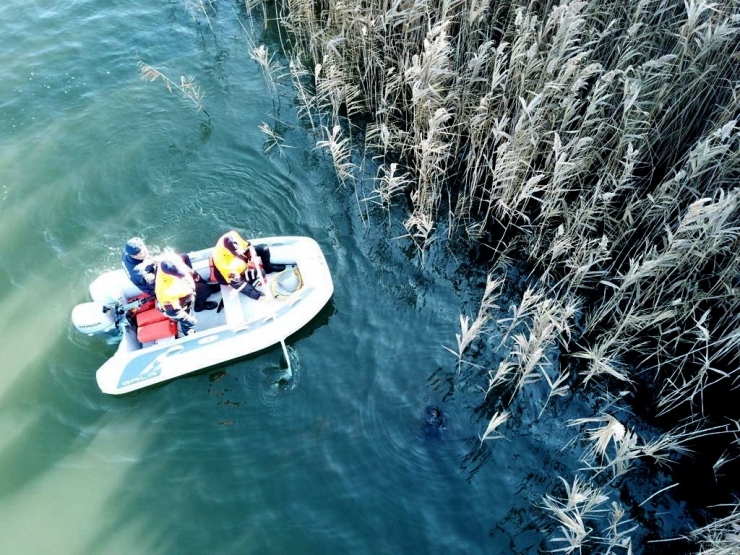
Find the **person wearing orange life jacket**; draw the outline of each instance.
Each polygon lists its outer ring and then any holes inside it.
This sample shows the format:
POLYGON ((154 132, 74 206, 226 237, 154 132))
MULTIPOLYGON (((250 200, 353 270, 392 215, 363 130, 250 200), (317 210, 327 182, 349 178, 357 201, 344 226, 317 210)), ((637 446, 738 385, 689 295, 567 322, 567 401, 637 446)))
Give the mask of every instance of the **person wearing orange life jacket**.
POLYGON ((194 307, 196 311, 216 308, 217 303, 206 301, 207 295, 197 295, 196 280, 200 286, 202 281, 198 274, 184 263, 181 258, 175 255, 166 255, 160 260, 158 270, 156 274, 154 292, 156 297, 158 309, 170 318, 178 323, 184 336, 194 333, 193 326, 198 322, 192 312, 194 307))
MULTIPOLYGON (((209 261, 211 269, 211 280, 224 285, 229 285, 248 297, 257 300, 265 294, 255 288, 254 284, 261 278, 261 270, 257 265, 257 260, 253 260, 251 244, 236 232, 232 230, 220 237, 215 246, 209 261)), ((261 261, 265 273, 279 272, 285 269, 284 265, 271 263, 269 248, 265 245, 259 244, 254 246, 254 251, 261 261)))

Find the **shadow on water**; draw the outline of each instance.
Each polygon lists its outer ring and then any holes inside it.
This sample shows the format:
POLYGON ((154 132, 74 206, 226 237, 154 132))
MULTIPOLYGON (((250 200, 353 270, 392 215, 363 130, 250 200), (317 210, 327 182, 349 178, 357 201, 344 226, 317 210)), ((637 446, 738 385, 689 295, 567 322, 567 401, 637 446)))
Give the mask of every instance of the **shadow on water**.
MULTIPOLYGON (((27 365, 10 387, 5 390, 0 398, 3 413, 31 415, 31 419, 0 451, 0 498, 13 495, 21 491, 72 454, 82 452, 93 438, 95 429, 103 418, 103 414, 98 407, 89 406, 76 399, 61 401, 60 397, 66 397, 65 392, 61 391, 53 375, 55 361, 40 360, 27 365), (59 412, 60 401, 64 406, 63 413, 59 412), (34 446, 30 454, 28 446, 34 446)), ((62 336, 49 346, 50 352, 62 352, 67 339, 62 336)), ((77 393, 84 399, 84 391, 90 389, 90 384, 86 387, 82 380, 76 380, 82 391, 77 393)))
MULTIPOLYGON (((294 382, 282 382, 287 368, 280 345, 242 358, 150 388, 115 398, 111 401, 112 410, 126 410, 130 403, 140 400, 143 405, 158 406, 157 427, 150 427, 148 422, 140 423, 141 435, 149 438, 139 457, 146 463, 132 465, 109 495, 105 510, 107 517, 79 554, 107 553, 112 539, 137 522, 147 522, 141 538, 147 553, 203 553, 208 545, 224 553, 243 552, 243 546, 251 545, 250 552, 270 552, 270 545, 266 543, 259 550, 248 537, 248 520, 263 506, 270 507, 273 501, 258 502, 266 477, 252 474, 264 472, 264 457, 276 459, 275 468, 286 468, 290 461, 283 456, 284 447, 271 447, 275 437, 284 435, 280 422, 273 416, 281 409, 276 405, 283 396, 289 402, 300 406, 301 392, 293 392, 294 382), (196 393, 192 401, 185 397, 187 390, 196 393)), ((310 323, 288 339, 290 356, 301 359, 291 351, 301 351, 310 347, 305 341, 328 325, 336 309, 331 300, 310 323)), ((300 362, 294 360, 294 380, 300 379, 300 362)))
MULTIPOLYGON (((242 552, 239 546, 254 544, 241 529, 250 516, 259 513, 261 502, 254 500, 262 478, 250 475, 263 448, 264 438, 261 433, 254 433, 250 425, 250 413, 256 420, 254 399, 234 385, 239 382, 233 379, 226 383, 228 371, 219 380, 220 391, 210 389, 220 400, 206 412, 202 406, 192 406, 184 422, 178 422, 176 417, 158 418, 160 425, 149 441, 142 456, 145 464, 132 465, 109 495, 103 511, 108 515, 78 554, 107 553, 111 539, 138 522, 146 522, 143 539, 128 543, 146 547, 141 553, 204 553, 211 547, 222 553, 242 552), (206 433, 207 423, 216 413, 223 415, 214 420, 210 433, 206 433), (197 434, 187 428, 189 424, 196 426, 197 434)), ((175 401, 178 397, 163 389, 152 394, 175 401)), ((141 427, 142 433, 152 433, 146 424, 141 427)))

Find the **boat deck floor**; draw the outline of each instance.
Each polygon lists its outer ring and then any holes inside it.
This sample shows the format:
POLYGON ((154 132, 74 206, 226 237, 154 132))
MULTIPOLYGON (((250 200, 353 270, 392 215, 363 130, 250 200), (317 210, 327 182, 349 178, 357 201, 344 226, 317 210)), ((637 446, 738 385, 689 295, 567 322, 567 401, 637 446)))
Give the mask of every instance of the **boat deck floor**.
POLYGON ((279 302, 272 297, 269 291, 259 288, 267 294, 256 301, 240 293, 230 286, 221 286, 221 290, 208 296, 208 300, 218 304, 218 308, 210 310, 204 310, 194 313, 197 321, 194 327, 196 332, 207 330, 224 325, 235 326, 245 322, 269 316, 274 313, 274 303, 279 302))

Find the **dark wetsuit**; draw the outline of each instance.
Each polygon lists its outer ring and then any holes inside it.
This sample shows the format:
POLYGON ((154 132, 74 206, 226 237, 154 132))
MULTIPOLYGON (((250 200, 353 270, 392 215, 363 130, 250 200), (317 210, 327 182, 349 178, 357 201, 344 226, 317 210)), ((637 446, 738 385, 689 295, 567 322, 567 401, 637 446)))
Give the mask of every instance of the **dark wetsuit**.
POLYGON ((426 438, 430 438, 441 439, 443 430, 445 429, 445 422, 443 413, 440 407, 433 405, 425 407, 423 429, 423 433, 426 438))

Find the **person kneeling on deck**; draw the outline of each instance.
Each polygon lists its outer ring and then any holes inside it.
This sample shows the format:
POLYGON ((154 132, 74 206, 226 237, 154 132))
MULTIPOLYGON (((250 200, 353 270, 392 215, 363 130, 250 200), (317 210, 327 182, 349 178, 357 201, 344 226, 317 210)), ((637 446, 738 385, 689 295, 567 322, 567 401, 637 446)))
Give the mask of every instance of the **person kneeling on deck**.
POLYGON ((192 311, 210 310, 217 307, 217 303, 210 301, 206 301, 209 289, 205 283, 202 296, 196 293, 196 282, 202 283, 202 279, 193 269, 188 267, 178 256, 164 256, 160 261, 155 280, 155 293, 157 301, 157 306, 166 316, 179 323, 183 335, 190 335, 194 332, 193 328, 197 321, 192 311))
POLYGON ((220 237, 214 248, 209 261, 211 269, 211 281, 215 281, 223 285, 229 285, 248 297, 256 300, 265 295, 253 286, 262 278, 262 271, 266 273, 278 272, 284 270, 285 266, 281 264, 271 264, 270 259, 270 252, 267 246, 261 244, 254 246, 240 236, 237 232, 232 230, 220 237), (262 264, 262 269, 258 265, 260 260, 262 264))

